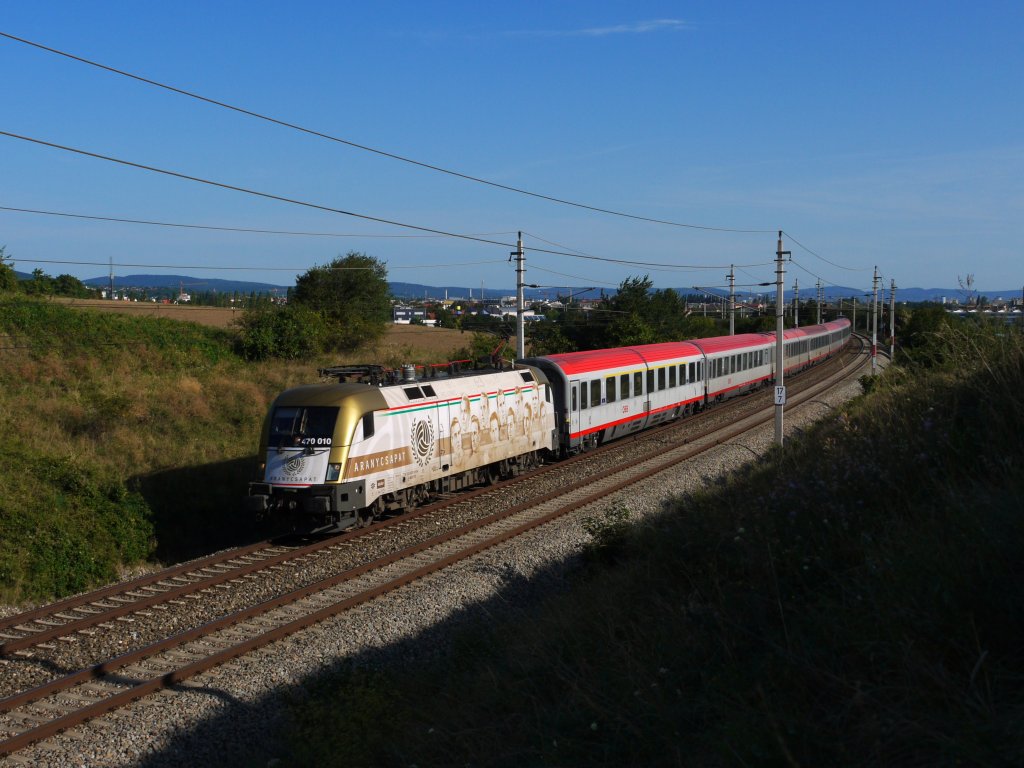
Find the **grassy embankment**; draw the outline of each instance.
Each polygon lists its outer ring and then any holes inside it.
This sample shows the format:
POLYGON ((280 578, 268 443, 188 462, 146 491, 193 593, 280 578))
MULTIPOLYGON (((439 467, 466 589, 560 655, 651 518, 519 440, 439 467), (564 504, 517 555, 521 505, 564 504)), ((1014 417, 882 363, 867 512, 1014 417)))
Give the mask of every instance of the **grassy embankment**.
POLYGON ((1024 518, 1024 401, 1024 347, 1020 337, 960 327, 937 339, 927 362, 912 369, 893 367, 873 390, 778 452, 703 494, 679 500, 672 511, 621 536, 595 539, 596 556, 564 593, 486 627, 463 631, 455 640, 457 651, 435 664, 391 671, 343 669, 294 704, 290 764, 430 766, 875 765, 1024 765, 1024 518))
MULTIPOLYGON (((159 318, 128 317, 22 298, 0 298, 0 523, 0 603, 17 603, 57 597, 115 579, 124 568, 148 560, 173 562, 247 540, 258 533, 252 521, 240 515, 240 499, 253 470, 260 425, 272 396, 286 387, 314 380, 317 362, 248 364, 236 354, 233 331, 159 318)), ((353 359, 394 364, 417 359, 415 350, 404 346, 353 355, 353 359)))

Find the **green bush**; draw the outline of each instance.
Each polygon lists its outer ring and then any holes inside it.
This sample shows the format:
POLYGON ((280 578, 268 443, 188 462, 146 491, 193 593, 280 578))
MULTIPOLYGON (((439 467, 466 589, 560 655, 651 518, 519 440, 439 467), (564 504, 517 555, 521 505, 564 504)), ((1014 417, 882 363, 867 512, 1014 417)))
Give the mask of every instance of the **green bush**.
POLYGON ((309 359, 322 352, 325 333, 324 319, 316 312, 300 305, 291 304, 284 306, 261 306, 247 311, 239 321, 240 331, 238 344, 240 353, 248 360, 265 360, 273 358, 296 359, 309 359))

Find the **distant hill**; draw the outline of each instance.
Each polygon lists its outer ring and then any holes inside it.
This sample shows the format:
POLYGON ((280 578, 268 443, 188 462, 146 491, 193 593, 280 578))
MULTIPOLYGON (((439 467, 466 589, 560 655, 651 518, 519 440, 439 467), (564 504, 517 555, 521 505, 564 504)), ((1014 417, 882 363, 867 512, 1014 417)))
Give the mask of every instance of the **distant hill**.
MULTIPOLYGON (((273 292, 286 293, 288 287, 268 283, 210 278, 205 279, 183 275, 141 275, 131 275, 115 276, 113 280, 114 288, 176 289, 180 286, 188 292, 205 291, 214 291, 222 293, 269 293, 273 292)), ((89 287, 104 288, 110 285, 110 277, 96 277, 81 281, 89 287)))
MULTIPOLYGON (((204 279, 187 275, 139 275, 114 276, 114 288, 176 289, 180 286, 189 292, 254 293, 286 293, 289 286, 258 282, 210 278, 204 279)), ((466 299, 481 300, 481 288, 471 288, 464 286, 433 286, 403 282, 388 282, 392 295, 399 299, 466 299)), ((960 288, 897 288, 897 300, 901 302, 952 301, 965 298, 960 288)), ((572 292, 574 299, 595 299, 600 297, 602 289, 598 289, 555 288, 525 288, 524 293, 528 300, 554 299, 572 292)), ((855 296, 862 300, 870 299, 870 292, 864 288, 831 286, 824 289, 827 302, 855 296)), ((990 300, 1022 297, 1022 289, 1015 288, 999 290, 974 290, 976 295, 986 297, 990 300)), ((483 298, 493 301, 516 295, 515 287, 488 288, 483 287, 483 298)), ((767 286, 758 294, 737 291, 737 296, 747 300, 753 295, 761 295, 770 301, 774 295, 774 286, 767 286)), ((109 276, 83 279, 85 285, 96 288, 106 288, 109 284, 109 276)), ((816 289, 812 286, 801 287, 800 298, 805 301, 814 298, 816 289)), ((699 294, 693 287, 675 287, 675 291, 683 296, 699 294)), ((32 279, 32 274, 16 271, 17 277, 22 280, 32 279)), ((787 301, 793 298, 792 283, 785 287, 787 301)), ((888 285, 880 286, 879 297, 888 297, 888 285)), ((615 295, 615 288, 604 288, 605 295, 615 295)), ((725 295, 727 291, 716 289, 714 294, 725 295)))

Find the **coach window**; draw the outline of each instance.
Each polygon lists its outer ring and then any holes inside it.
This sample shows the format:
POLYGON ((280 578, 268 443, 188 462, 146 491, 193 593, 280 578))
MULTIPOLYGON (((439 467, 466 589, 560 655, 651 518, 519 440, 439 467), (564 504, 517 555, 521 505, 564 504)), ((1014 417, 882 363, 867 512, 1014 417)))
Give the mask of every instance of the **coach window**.
POLYGON ((664 367, 658 369, 657 373, 658 379, 658 390, 665 390, 665 371, 664 367))
POLYGON ((689 374, 688 378, 690 382, 696 382, 696 364, 692 362, 689 365, 689 374))
POLYGON ((655 391, 655 375, 654 370, 648 369, 647 374, 647 385, 646 390, 649 394, 655 391))
POLYGON ((675 366, 671 366, 669 369, 669 387, 674 389, 677 385, 676 377, 677 371, 675 366))
POLYGON ((634 396, 639 396, 643 394, 643 372, 635 372, 633 379, 633 390, 634 396))
POLYGON ((615 402, 616 398, 616 381, 614 376, 610 376, 606 378, 606 401, 609 403, 615 402))
POLYGON ((578 410, 577 397, 577 388, 572 386, 571 395, 571 410, 574 412, 578 410))
POLYGON ((620 399, 628 399, 630 395, 629 374, 622 374, 620 377, 620 399))
POLYGON ((600 379, 596 379, 590 382, 591 395, 590 400, 593 407, 597 407, 601 401, 601 383, 600 379))
POLYGON ((686 376, 686 364, 679 364, 679 382, 681 386, 687 382, 686 376))
POLYGON ((581 411, 588 408, 588 397, 587 386, 586 382, 582 382, 580 386, 580 409, 581 411))

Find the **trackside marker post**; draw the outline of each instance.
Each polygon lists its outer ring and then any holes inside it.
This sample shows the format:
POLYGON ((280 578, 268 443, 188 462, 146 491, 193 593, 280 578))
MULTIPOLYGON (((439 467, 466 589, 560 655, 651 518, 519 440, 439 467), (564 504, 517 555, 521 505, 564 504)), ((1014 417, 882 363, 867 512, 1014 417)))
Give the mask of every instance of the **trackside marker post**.
POLYGON ((775 386, 775 397, 774 401, 776 406, 783 406, 787 403, 786 396, 786 386, 775 386))

